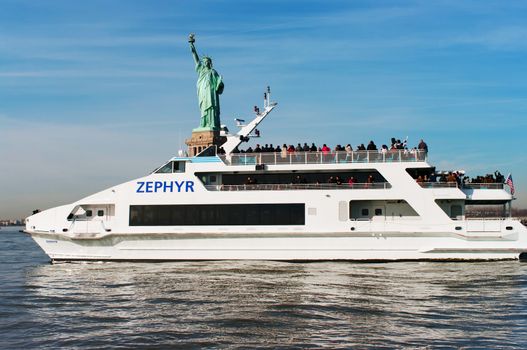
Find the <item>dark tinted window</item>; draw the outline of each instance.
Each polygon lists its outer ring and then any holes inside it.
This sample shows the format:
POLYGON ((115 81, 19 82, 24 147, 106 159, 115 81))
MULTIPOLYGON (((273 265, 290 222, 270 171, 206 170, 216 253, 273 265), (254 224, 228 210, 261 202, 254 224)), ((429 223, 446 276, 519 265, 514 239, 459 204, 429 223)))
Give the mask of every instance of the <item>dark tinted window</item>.
POLYGON ((378 208, 376 208, 375 211, 375 215, 380 216, 378 215, 382 215, 382 209, 378 208))
POLYGON ((369 214, 369 210, 367 209, 362 209, 361 213, 363 217, 364 216, 368 216, 369 214))
POLYGON ((86 215, 87 217, 91 217, 92 215, 92 210, 86 210, 86 215))
POLYGON ((130 206, 129 226, 174 226, 183 225, 188 226, 235 225, 305 225, 305 204, 293 203, 295 204, 239 204, 217 205, 134 205, 130 206))
POLYGON ((185 162, 183 161, 176 161, 178 162, 174 162, 174 172, 178 173, 181 172, 185 172, 185 162))
POLYGON ((173 163, 175 162, 169 162, 156 171, 156 173, 172 173, 173 171, 173 163))
POLYGON ((100 216, 104 216, 104 210, 98 210, 97 215, 97 216, 102 217, 100 216))

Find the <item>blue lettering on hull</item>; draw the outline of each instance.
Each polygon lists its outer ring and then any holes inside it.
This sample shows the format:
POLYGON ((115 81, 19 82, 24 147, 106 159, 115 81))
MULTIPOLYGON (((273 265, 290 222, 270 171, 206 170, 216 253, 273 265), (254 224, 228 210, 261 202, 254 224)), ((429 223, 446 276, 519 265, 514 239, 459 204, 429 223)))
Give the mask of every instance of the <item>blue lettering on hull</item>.
POLYGON ((185 192, 194 192, 194 181, 139 181, 135 184, 137 184, 136 193, 155 193, 162 192, 166 193, 185 192))

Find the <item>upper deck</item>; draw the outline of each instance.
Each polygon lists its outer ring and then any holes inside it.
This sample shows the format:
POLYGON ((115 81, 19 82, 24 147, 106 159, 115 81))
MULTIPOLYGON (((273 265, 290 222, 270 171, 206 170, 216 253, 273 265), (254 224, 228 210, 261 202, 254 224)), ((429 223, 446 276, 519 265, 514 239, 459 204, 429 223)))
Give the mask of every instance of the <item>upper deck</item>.
POLYGON ((260 165, 258 164, 273 165, 304 164, 329 164, 352 163, 379 163, 402 162, 426 162, 428 159, 426 150, 392 150, 387 152, 371 151, 354 151, 348 152, 344 151, 322 152, 302 152, 282 153, 278 152, 262 153, 232 153, 229 155, 218 155, 223 162, 227 165, 260 165))

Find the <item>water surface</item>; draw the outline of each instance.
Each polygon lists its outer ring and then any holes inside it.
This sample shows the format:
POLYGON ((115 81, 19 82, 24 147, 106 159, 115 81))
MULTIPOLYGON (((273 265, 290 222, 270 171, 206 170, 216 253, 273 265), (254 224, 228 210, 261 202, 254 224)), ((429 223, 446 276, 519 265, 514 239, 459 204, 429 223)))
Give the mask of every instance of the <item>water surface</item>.
POLYGON ((58 347, 77 348, 183 347, 208 348, 349 348, 456 347, 479 348, 527 348, 527 263, 511 262, 450 263, 416 262, 367 264, 342 262, 297 263, 254 261, 240 261, 152 263, 91 263, 50 265, 47 258, 30 238, 14 229, 1 228, 0 237, 0 349, 31 348, 54 349, 58 347))

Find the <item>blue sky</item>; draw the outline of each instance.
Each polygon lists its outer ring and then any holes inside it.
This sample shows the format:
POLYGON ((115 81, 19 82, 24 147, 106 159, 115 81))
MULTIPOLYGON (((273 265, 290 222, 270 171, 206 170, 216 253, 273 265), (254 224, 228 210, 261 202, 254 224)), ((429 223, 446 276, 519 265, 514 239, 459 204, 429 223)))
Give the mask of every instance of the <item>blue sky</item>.
POLYGON ((252 106, 262 104, 262 90, 269 84, 279 105, 262 126, 260 143, 287 143, 308 142, 357 145, 373 140, 378 144, 387 143, 391 137, 408 138, 412 145, 424 137, 430 148, 430 161, 440 169, 463 169, 473 176, 499 170, 505 174, 512 172, 517 189, 516 207, 527 207, 527 156, 525 140, 527 128, 527 1, 250 1, 48 1, 0 0, 0 218, 24 217, 34 208, 45 208, 69 202, 102 189, 145 174, 176 153, 199 120, 195 86, 196 78, 187 39, 189 33, 196 33, 198 53, 212 56, 216 70, 224 77, 225 89, 222 99, 222 122, 233 128, 234 117, 250 117, 252 106))

